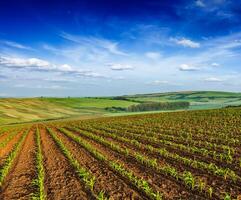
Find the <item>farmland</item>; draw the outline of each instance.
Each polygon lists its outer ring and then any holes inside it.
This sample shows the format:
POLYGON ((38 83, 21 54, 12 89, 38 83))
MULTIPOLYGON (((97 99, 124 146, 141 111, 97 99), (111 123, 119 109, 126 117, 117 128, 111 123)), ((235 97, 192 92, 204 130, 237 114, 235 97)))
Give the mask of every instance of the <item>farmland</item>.
POLYGON ((22 125, 1 126, 0 131, 0 199, 96 199, 100 200, 109 199, 151 199, 155 200, 166 199, 216 199, 241 199, 241 108, 226 108, 224 109, 174 112, 99 118, 94 119, 39 122, 22 125))
POLYGON ((25 98, 0 98, 0 125, 5 124, 47 120, 52 120, 66 118, 70 119, 75 118, 83 119, 90 118, 94 118, 102 116, 116 116, 123 115, 138 114, 139 112, 134 113, 126 111, 121 111, 110 109, 106 109, 114 107, 125 109, 130 106, 142 103, 158 102, 162 103, 169 102, 189 102, 190 106, 187 110, 213 109, 225 107, 231 105, 241 105, 241 93, 222 92, 202 91, 191 91, 187 92, 175 92, 132 95, 105 97, 77 97, 61 98, 47 97, 25 98))

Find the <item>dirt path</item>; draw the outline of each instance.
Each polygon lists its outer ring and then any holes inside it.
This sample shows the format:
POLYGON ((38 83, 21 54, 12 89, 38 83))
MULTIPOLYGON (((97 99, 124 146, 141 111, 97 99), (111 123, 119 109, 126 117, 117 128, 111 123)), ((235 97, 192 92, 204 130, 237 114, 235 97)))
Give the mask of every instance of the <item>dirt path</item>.
POLYGON ((46 177, 45 180, 45 186, 47 197, 47 199, 65 200, 69 199, 82 200, 88 200, 88 195, 84 187, 80 181, 76 174, 66 159, 57 146, 48 134, 45 129, 40 129, 42 148, 44 159, 44 165, 46 177))
POLYGON ((1 200, 8 200, 31 199, 31 195, 34 191, 34 186, 33 188, 32 182, 36 174, 34 163, 35 157, 35 149, 34 134, 34 130, 32 129, 28 134, 25 140, 19 155, 16 159, 16 161, 15 165, 11 171, 10 171, 9 175, 6 179, 5 184, 3 185, 0 197, 1 200))
POLYGON ((18 133, 13 139, 9 141, 7 145, 3 148, 0 149, 0 166, 2 166, 6 158, 9 154, 13 148, 16 143, 17 143, 24 132, 25 131, 22 131, 18 133))
POLYGON ((54 131, 58 134, 57 135, 71 151, 80 164, 90 170, 96 177, 96 181, 95 190, 98 191, 104 190, 106 194, 108 194, 111 198, 109 199, 114 200, 143 199, 140 194, 138 194, 135 190, 131 188, 131 185, 124 182, 120 177, 107 167, 104 163, 100 162, 94 158, 83 148, 82 148, 77 144, 63 134, 61 133, 55 129, 54 131))
POLYGON ((133 171, 136 176, 141 177, 148 181, 155 189, 163 193, 165 197, 165 199, 196 199, 200 200, 204 198, 194 195, 182 186, 175 181, 174 179, 166 177, 166 176, 158 174, 154 171, 149 168, 145 167, 144 165, 140 165, 139 163, 134 160, 128 159, 120 154, 117 153, 103 146, 96 142, 85 137, 83 137, 79 134, 73 131, 70 131, 73 133, 78 136, 80 136, 89 143, 95 148, 103 154, 107 156, 110 160, 118 160, 127 168, 132 171, 133 171))

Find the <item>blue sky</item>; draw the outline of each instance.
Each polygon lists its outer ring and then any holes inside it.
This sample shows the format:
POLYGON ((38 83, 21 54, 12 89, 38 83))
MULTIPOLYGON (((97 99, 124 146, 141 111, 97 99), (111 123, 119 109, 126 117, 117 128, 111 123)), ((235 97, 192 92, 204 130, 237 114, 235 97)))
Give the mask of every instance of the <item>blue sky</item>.
POLYGON ((77 1, 67 0, 50 1, 28 0, 18 1, 8 0, 0 2, 0 96, 99 96, 189 90, 206 90, 241 91, 241 1, 219 0, 184 0, 172 1, 150 0, 81 0, 77 1))

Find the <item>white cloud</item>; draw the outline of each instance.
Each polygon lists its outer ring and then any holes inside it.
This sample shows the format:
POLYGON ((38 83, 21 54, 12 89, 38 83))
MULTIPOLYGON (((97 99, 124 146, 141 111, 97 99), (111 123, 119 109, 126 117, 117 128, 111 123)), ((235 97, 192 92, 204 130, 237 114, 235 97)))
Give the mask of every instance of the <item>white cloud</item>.
POLYGON ((49 89, 58 90, 67 89, 66 87, 58 85, 40 85, 42 84, 35 85, 31 85, 27 84, 29 85, 21 84, 17 84, 13 86, 16 88, 21 88, 36 89, 49 89))
POLYGON ((200 43, 192 41, 192 40, 184 38, 179 39, 175 38, 170 38, 170 41, 174 42, 179 45, 186 47, 194 48, 198 48, 200 47, 200 43))
POLYGON ((211 66, 216 67, 221 66, 219 64, 214 62, 214 63, 211 64, 211 66))
POLYGON ((132 70, 135 68, 133 66, 126 64, 107 64, 107 66, 109 66, 111 70, 121 71, 128 70, 132 70))
POLYGON ((154 60, 159 59, 161 56, 162 55, 158 52, 148 52, 145 54, 146 56, 147 57, 154 60))
POLYGON ((156 80, 151 82, 147 83, 150 85, 164 85, 169 84, 169 82, 164 80, 156 80))
POLYGON ((83 73, 80 73, 79 76, 87 77, 92 78, 109 78, 109 76, 103 75, 99 73, 93 72, 87 72, 83 73))
POLYGON ((182 64, 179 66, 179 70, 182 71, 196 71, 200 70, 200 69, 194 66, 186 64, 182 64))
POLYGON ((53 68, 49 62, 41 59, 35 58, 26 58, 10 57, 0 56, 0 64, 1 66, 17 68, 29 68, 33 67, 41 69, 49 69, 53 68))
POLYGON ((104 50, 112 54, 124 56, 127 56, 128 54, 120 50, 117 42, 114 42, 106 39, 93 37, 88 37, 78 36, 66 33, 61 33, 60 36, 65 39, 76 43, 81 44, 85 46, 90 49, 99 49, 103 51, 104 50))
POLYGON ((90 70, 83 70, 75 69, 71 66, 67 64, 59 65, 53 64, 48 61, 36 58, 26 58, 10 57, 0 56, 0 66, 11 69, 29 69, 33 71, 52 72, 59 72, 63 74, 76 75, 74 76, 81 77, 101 78, 106 78, 108 77, 97 73, 90 70))
POLYGON ((7 46, 15 48, 28 50, 32 50, 32 48, 18 43, 11 41, 5 40, 1 40, 0 43, 1 43, 7 46))
POLYGON ((196 6, 201 7, 202 7, 202 8, 206 6, 203 1, 199 0, 197 0, 195 3, 196 6))
POLYGON ((224 80, 216 77, 207 77, 209 78, 205 78, 204 81, 211 82, 221 82, 224 80))
POLYGON ((72 71, 73 69, 70 65, 66 64, 64 64, 62 65, 58 68, 64 71, 72 71))

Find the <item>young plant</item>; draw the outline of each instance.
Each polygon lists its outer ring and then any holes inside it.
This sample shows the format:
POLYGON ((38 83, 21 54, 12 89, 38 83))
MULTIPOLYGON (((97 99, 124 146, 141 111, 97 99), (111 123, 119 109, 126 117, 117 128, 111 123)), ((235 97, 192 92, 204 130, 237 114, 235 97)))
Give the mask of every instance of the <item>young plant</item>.
POLYGON ((5 178, 9 172, 10 168, 11 170, 12 165, 20 150, 25 139, 27 135, 29 130, 27 130, 21 137, 17 144, 16 143, 13 149, 10 153, 5 161, 5 162, 1 169, 0 170, 0 187, 1 187, 5 178))
POLYGON ((52 130, 53 129, 48 128, 47 129, 49 133, 53 139, 57 144, 65 156, 69 161, 73 167, 74 167, 77 172, 77 173, 79 176, 90 190, 93 191, 96 178, 86 169, 84 167, 80 166, 79 162, 75 159, 71 152, 67 149, 62 141, 56 135, 52 130))
POLYGON ((46 195, 44 189, 45 172, 43 164, 43 159, 41 146, 41 142, 40 135, 38 127, 37 126, 36 133, 36 137, 37 149, 37 153, 36 157, 37 157, 36 161, 37 169, 37 177, 33 182, 33 183, 36 187, 37 185, 38 191, 35 195, 34 193, 32 199, 35 200, 44 200, 46 199, 46 195))
POLYGON ((231 200, 231 196, 227 193, 226 192, 224 199, 225 200, 231 200))
POLYGON ((211 187, 209 187, 208 192, 209 197, 212 198, 213 192, 213 188, 211 187))
POLYGON ((192 191, 194 189, 195 185, 195 179, 192 174, 191 172, 184 172, 183 175, 183 179, 186 185, 190 187, 191 187, 192 191))

